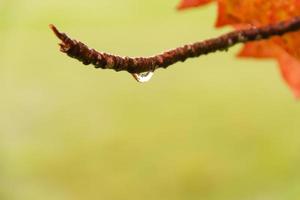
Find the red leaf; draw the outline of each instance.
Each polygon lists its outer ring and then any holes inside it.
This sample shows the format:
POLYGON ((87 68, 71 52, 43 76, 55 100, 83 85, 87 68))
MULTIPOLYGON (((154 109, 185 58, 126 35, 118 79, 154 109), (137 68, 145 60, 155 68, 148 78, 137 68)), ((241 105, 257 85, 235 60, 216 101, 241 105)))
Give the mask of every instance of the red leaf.
MULTIPOLYGON (((218 16, 216 24, 217 27, 228 25, 231 25, 238 29, 250 25, 259 26, 274 23, 291 18, 296 16, 300 16, 300 0, 216 0, 218 4, 218 16)), ((294 92, 296 96, 300 98, 300 32, 290 33, 283 36, 270 39, 266 41, 247 43, 239 54, 240 57, 271 58, 276 59, 279 63, 281 72, 284 79, 294 92)), ((213 1, 190 1, 191 3, 191 5, 188 0, 181 2, 180 6, 183 8, 194 6, 198 6, 213 1)))
POLYGON ((258 42, 254 42, 246 43, 243 48, 238 55, 240 57, 245 57, 264 58, 273 58, 280 54, 282 52, 278 50, 278 46, 277 46, 272 43, 268 41, 260 41, 258 42))
POLYGON ((209 3, 214 0, 182 0, 178 6, 176 7, 179 9, 185 9, 191 7, 195 7, 209 3))
POLYGON ((278 61, 280 65, 281 72, 283 77, 290 87, 293 90, 296 97, 296 98, 300 98, 300 64, 299 60, 287 53, 288 52, 283 51, 278 58, 278 61))
POLYGON ((241 51, 238 55, 240 57, 244 57, 267 58, 273 58, 277 60, 278 61, 281 73, 284 79, 287 83, 288 85, 293 91, 296 98, 300 98, 300 64, 299 60, 292 56, 279 46, 270 41, 262 41, 258 42, 253 42, 245 44, 245 45, 241 51))

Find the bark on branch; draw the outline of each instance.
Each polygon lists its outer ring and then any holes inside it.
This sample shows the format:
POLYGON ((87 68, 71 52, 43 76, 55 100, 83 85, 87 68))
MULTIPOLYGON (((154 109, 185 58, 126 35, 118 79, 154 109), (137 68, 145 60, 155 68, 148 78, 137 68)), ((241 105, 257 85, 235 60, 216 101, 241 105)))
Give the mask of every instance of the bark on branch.
POLYGON ((266 26, 257 28, 253 27, 248 29, 235 31, 223 35, 219 37, 206 40, 182 46, 151 57, 137 57, 133 58, 129 57, 123 57, 100 52, 90 48, 81 42, 70 38, 64 33, 59 32, 57 28, 53 25, 49 25, 54 33, 61 41, 60 46, 60 50, 67 55, 80 61, 86 65, 92 64, 97 68, 108 69, 112 69, 116 71, 126 71, 133 74, 151 71, 153 71, 158 68, 166 68, 175 63, 180 61, 182 62, 189 58, 198 57, 213 52, 226 50, 232 46, 239 43, 245 43, 251 41, 267 39, 273 36, 279 36, 289 32, 292 32, 300 30, 300 17, 296 17, 289 20, 266 26))

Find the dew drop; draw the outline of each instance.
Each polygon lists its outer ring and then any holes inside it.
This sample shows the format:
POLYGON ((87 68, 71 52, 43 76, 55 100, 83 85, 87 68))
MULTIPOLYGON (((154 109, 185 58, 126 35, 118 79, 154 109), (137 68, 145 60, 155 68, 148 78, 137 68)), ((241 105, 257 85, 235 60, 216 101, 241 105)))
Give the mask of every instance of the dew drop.
POLYGON ((135 79, 136 80, 141 83, 143 83, 147 82, 151 79, 153 75, 153 71, 147 71, 149 72, 135 73, 132 74, 135 79))

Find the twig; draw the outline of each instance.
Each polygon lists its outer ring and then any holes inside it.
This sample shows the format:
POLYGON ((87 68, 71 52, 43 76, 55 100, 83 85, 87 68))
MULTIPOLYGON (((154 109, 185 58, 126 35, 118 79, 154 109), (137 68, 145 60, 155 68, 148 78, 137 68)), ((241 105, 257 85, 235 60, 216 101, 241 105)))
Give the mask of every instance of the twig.
POLYGON ((164 53, 149 57, 138 57, 134 58, 128 57, 123 57, 99 52, 93 49, 91 49, 87 46, 79 41, 70 39, 65 33, 61 33, 54 25, 50 25, 50 27, 54 33, 62 42, 60 45, 60 50, 67 55, 80 61, 85 65, 92 64, 97 68, 109 69, 113 69, 116 71, 126 71, 130 73, 139 73, 153 71, 158 68, 166 68, 175 63, 180 61, 182 62, 189 58, 196 57, 213 52, 226 50, 232 46, 239 43, 245 43, 251 41, 267 39, 273 36, 279 36, 289 32, 300 30, 300 17, 296 17, 289 20, 257 28, 253 27, 248 29, 235 31, 223 35, 219 37, 185 45, 165 52, 164 53))

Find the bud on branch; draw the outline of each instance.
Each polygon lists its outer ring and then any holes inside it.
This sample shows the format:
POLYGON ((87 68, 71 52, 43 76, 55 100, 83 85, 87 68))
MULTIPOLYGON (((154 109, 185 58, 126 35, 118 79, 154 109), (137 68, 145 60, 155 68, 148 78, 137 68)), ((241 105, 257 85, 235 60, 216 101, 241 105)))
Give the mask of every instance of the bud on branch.
POLYGON ((137 74, 139 73, 153 71, 159 68, 166 68, 175 63, 180 61, 182 62, 189 58, 197 57, 214 52, 226 50, 238 43, 245 43, 251 41, 267 39, 274 36, 279 36, 289 32, 300 30, 300 17, 296 17, 289 20, 261 27, 252 27, 247 29, 234 31, 223 35, 219 37, 185 45, 151 57, 137 57, 133 58, 129 57, 123 57, 100 52, 90 48, 81 42, 70 38, 64 33, 59 32, 57 28, 53 25, 49 25, 54 33, 61 41, 60 46, 60 50, 67 55, 80 61, 86 65, 92 64, 97 68, 108 69, 112 69, 116 71, 126 71, 132 74, 137 74))

